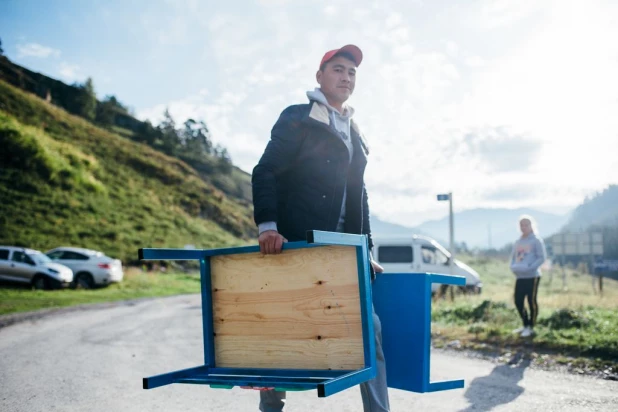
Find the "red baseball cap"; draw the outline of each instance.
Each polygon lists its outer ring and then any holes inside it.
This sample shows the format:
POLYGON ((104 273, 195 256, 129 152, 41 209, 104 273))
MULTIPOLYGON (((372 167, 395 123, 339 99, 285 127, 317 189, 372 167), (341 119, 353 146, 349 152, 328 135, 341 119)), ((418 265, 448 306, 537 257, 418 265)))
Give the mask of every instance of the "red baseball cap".
POLYGON ((320 63, 320 68, 327 62, 332 59, 336 55, 341 52, 346 52, 351 54, 354 58, 356 65, 359 66, 363 58, 363 54, 359 47, 352 45, 346 45, 341 48, 329 51, 324 55, 320 63))

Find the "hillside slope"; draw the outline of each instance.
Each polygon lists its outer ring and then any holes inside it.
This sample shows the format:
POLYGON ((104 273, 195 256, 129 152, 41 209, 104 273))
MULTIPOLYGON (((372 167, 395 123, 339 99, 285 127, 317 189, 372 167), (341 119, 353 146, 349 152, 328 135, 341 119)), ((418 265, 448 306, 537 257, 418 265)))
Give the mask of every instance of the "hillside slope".
POLYGON ((604 257, 608 259, 618 259, 618 185, 613 184, 589 198, 576 208, 571 219, 564 227, 562 231, 567 232, 597 231, 603 233, 604 253, 604 257))
POLYGON ((255 227, 251 218, 250 203, 243 199, 228 196, 184 162, 100 128, 41 99, 0 81, 0 244, 16 244, 44 250, 58 245, 69 245, 95 248, 126 261, 135 261, 139 247, 182 247, 187 243, 199 247, 217 247, 244 243, 255 236, 255 227))
POLYGON ((567 231, 573 231, 585 230, 592 226, 618 226, 618 185, 610 185, 602 191, 589 198, 586 198, 584 202, 575 209, 571 218, 564 228, 567 231))

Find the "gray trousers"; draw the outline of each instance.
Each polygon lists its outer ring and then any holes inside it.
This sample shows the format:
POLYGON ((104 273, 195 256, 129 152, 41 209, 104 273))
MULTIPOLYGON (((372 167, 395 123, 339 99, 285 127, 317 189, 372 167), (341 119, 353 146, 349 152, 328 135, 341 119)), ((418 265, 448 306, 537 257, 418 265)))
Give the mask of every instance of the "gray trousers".
MULTIPOLYGON (((364 412, 389 412, 390 410, 386 377, 386 369, 385 360, 382 347, 382 338, 381 323, 379 318, 374 311, 373 316, 375 337, 377 373, 375 378, 359 385, 364 409, 364 412)), ((260 402, 259 409, 263 412, 282 412, 285 405, 286 395, 285 391, 279 392, 271 390, 267 391, 260 391, 260 402)))

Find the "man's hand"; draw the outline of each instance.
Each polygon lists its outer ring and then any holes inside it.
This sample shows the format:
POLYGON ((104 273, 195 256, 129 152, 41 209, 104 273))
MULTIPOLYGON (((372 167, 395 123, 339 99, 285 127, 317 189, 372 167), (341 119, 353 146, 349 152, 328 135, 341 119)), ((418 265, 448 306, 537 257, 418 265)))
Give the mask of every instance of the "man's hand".
POLYGON ((370 262, 372 266, 375 273, 382 273, 384 272, 384 268, 379 264, 372 259, 370 262))
POLYGON ((260 247, 260 252, 264 254, 277 254, 281 252, 283 243, 289 242, 285 238, 275 230, 268 230, 261 233, 258 239, 260 247))

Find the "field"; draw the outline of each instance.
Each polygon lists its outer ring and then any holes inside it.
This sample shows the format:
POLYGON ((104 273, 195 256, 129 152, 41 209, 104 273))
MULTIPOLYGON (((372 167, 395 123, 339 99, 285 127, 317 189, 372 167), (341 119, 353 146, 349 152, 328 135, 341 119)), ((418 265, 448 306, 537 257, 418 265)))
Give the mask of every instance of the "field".
POLYGON ((478 271, 484 283, 483 293, 478 296, 456 296, 453 302, 446 298, 437 300, 433 307, 433 326, 432 333, 435 346, 478 350, 496 354, 504 354, 522 351, 536 359, 540 363, 563 363, 584 372, 588 369, 601 370, 609 374, 618 373, 618 282, 605 278, 603 282, 603 294, 598 292, 598 282, 581 268, 566 267, 563 280, 561 267, 554 267, 552 271, 545 270, 538 290, 539 315, 534 337, 525 339, 512 332, 522 324, 513 303, 514 279, 505 260, 463 257, 463 260, 478 271))

